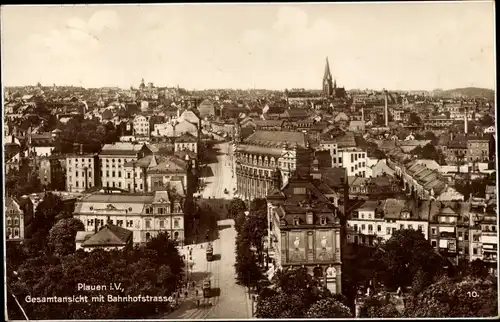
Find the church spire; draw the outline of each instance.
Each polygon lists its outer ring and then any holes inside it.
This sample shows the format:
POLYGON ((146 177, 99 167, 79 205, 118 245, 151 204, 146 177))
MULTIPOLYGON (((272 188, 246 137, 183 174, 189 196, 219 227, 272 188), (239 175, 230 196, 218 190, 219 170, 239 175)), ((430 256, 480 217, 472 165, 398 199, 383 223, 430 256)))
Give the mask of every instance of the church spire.
POLYGON ((326 96, 331 96, 333 93, 333 89, 331 72, 330 71, 328 57, 326 57, 326 62, 322 88, 323 88, 323 94, 326 96))
POLYGON ((324 75, 323 79, 326 80, 331 80, 332 78, 330 70, 329 65, 328 57, 326 57, 326 63, 325 68, 324 75))

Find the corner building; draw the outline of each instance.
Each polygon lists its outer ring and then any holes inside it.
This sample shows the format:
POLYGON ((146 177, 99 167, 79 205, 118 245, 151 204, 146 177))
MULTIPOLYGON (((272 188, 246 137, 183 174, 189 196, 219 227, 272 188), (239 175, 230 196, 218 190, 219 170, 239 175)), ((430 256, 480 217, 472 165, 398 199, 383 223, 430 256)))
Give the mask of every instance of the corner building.
POLYGON ((308 168, 311 163, 313 155, 313 149, 310 148, 304 133, 296 132, 256 131, 237 146, 235 154, 236 156, 236 168, 237 190, 238 195, 245 200, 252 200, 256 198, 265 198, 268 192, 273 186, 273 174, 276 169, 280 171, 283 182, 287 182, 293 172, 298 169, 308 168))
POLYGON ((268 225, 269 257, 272 261, 276 269, 284 269, 297 266, 305 267, 311 275, 318 279, 334 294, 338 294, 342 292, 341 276, 342 272, 341 251, 341 226, 338 214, 339 209, 334 205, 338 203, 339 196, 322 181, 309 175, 301 176, 295 173, 284 187, 280 190, 281 182, 280 175, 277 170, 273 176, 274 187, 270 191, 267 197, 268 211, 268 225))

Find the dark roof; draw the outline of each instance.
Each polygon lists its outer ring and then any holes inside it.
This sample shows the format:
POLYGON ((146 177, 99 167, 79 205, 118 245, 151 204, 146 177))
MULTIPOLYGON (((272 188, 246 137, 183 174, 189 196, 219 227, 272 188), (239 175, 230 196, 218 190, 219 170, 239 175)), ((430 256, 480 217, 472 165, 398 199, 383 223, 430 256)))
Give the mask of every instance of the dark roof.
POLYGON ((302 148, 306 148, 307 144, 306 138, 304 134, 300 132, 276 131, 262 131, 258 130, 245 139, 245 144, 272 147, 277 147, 281 148, 286 144, 290 147, 296 146, 302 148))
POLYGON ((188 132, 186 132, 179 137, 175 139, 176 142, 187 143, 195 143, 197 142, 197 138, 195 136, 188 132))
POLYGON ((126 229, 121 227, 110 224, 106 224, 97 233, 93 235, 82 243, 82 247, 88 247, 111 246, 121 246, 126 245, 128 241, 132 238, 132 231, 126 229))

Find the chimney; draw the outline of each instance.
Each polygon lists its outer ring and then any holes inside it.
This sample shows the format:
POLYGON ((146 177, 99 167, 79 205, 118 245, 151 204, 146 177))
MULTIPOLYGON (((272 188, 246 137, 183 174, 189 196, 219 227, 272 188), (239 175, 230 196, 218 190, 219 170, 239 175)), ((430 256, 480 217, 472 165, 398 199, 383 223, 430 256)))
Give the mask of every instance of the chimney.
POLYGON ((385 104, 384 115, 385 123, 385 127, 388 127, 388 101, 387 92, 384 88, 384 96, 385 104))
POLYGON ((144 193, 148 192, 147 179, 147 168, 145 167, 142 168, 143 177, 143 181, 144 193))
POLYGON ((361 121, 364 122, 364 107, 362 107, 361 110, 361 121))
POLYGON ((80 144, 80 154, 83 155, 83 144, 80 144))
POLYGON ((98 231, 98 220, 96 216, 94 224, 94 232, 97 233, 98 231))
POLYGON ((464 130, 465 134, 468 134, 468 109, 466 106, 464 116, 464 130))

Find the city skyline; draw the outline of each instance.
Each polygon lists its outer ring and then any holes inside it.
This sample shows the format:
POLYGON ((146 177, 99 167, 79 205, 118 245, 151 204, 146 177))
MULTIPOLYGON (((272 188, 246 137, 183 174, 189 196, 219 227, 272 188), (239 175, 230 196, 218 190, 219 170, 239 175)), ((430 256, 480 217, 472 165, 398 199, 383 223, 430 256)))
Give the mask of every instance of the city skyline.
POLYGON ((494 16, 493 2, 450 3, 304 4, 179 5, 27 7, 2 7, 2 79, 6 86, 32 85, 37 83, 91 87, 137 87, 141 79, 161 86, 178 86, 190 89, 237 88, 243 89, 254 88, 281 90, 287 88, 303 88, 320 89, 326 56, 330 63, 330 69, 339 86, 354 88, 426 90, 472 87, 495 88, 494 16))

